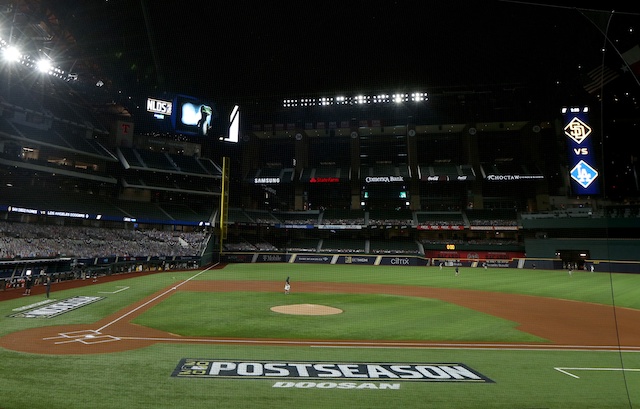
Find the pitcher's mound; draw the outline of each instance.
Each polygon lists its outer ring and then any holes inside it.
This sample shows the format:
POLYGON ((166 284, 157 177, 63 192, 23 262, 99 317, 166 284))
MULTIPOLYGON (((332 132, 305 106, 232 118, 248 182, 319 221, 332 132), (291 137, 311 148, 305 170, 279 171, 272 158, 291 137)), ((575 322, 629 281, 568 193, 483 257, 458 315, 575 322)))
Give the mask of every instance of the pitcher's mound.
POLYGON ((275 306, 270 309, 273 311, 279 313, 297 315, 330 315, 342 313, 343 311, 340 309, 322 305, 310 304, 297 304, 295 305, 289 305, 275 306))

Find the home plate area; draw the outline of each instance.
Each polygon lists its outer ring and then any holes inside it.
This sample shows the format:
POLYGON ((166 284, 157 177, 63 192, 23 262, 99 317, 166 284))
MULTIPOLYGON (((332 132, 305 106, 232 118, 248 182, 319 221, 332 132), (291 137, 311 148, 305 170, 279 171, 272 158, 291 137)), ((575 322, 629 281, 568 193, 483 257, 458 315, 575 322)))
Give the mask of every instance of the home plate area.
POLYGON ((54 344, 64 344, 78 342, 86 345, 90 345, 115 341, 120 341, 120 338, 110 335, 103 334, 98 331, 92 330, 82 330, 80 331, 76 331, 61 333, 59 333, 57 337, 52 337, 42 338, 45 340, 55 340, 54 344))

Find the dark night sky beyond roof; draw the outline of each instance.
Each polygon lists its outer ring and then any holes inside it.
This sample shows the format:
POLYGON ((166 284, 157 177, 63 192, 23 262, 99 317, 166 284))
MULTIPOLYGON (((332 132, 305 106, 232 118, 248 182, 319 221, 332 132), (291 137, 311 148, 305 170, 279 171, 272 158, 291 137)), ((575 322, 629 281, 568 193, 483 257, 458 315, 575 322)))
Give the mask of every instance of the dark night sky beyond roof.
MULTIPOLYGON (((215 99, 266 95, 282 97, 321 92, 390 91, 397 89, 427 89, 440 86, 465 87, 481 84, 523 83, 544 87, 559 81, 575 80, 580 66, 592 68, 602 60, 603 37, 597 26, 606 27, 608 14, 561 6, 544 6, 527 2, 450 0, 433 2, 403 1, 244 2, 218 2, 197 0, 184 2, 113 0, 106 1, 70 0, 50 3, 76 38, 85 57, 93 59, 127 85, 146 87, 158 85, 159 89, 215 99)), ((640 15, 624 4, 610 21, 609 36, 621 48, 640 42, 639 33, 629 31, 634 22, 640 22, 640 15)))
MULTIPOLYGON (((469 91, 493 99, 486 110, 477 108, 485 99, 478 98, 471 109, 472 96, 456 105, 456 109, 499 114, 525 106, 533 121, 539 112, 557 112, 560 106, 583 104, 598 108, 603 149, 602 160, 608 174, 607 183, 627 187, 629 169, 636 169, 640 152, 635 142, 640 126, 640 78, 621 71, 623 61, 620 54, 640 44, 640 7, 637 2, 598 2, 604 5, 565 4, 503 0, 446 0, 416 1, 344 0, 268 2, 193 0, 179 2, 162 0, 42 0, 21 2, 43 18, 47 14, 36 9, 42 4, 52 10, 64 30, 72 35, 76 42, 63 42, 52 57, 67 71, 77 66, 88 81, 78 83, 101 103, 119 102, 135 115, 139 102, 163 92, 187 94, 215 104, 221 112, 229 112, 235 103, 248 106, 251 99, 268 99, 267 110, 287 98, 425 91, 433 96, 428 105, 440 109, 435 102, 448 101, 461 94, 444 95, 446 91, 469 91), (610 67, 621 77, 589 95, 583 87, 589 80, 587 73, 599 66, 610 67), (108 86, 95 88, 96 79, 104 79, 108 86), (494 88, 484 94, 483 87, 494 88)), ((24 15, 25 27, 40 21, 24 15)), ((262 110, 257 103, 245 112, 262 110)))

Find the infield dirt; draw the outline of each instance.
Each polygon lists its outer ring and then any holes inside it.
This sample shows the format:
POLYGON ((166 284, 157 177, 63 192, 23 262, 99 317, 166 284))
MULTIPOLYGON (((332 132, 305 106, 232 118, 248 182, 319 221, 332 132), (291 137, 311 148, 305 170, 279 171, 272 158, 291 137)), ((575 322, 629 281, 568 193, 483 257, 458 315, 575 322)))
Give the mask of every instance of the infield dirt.
MULTIPOLYGON (((549 341, 545 343, 522 345, 514 344, 476 343, 416 342, 365 341, 351 340, 348 345, 386 345, 420 347, 438 346, 476 348, 486 347, 511 349, 518 348, 561 349, 617 349, 640 350, 640 311, 596 304, 540 297, 468 290, 460 290, 398 285, 322 283, 318 282, 298 282, 295 293, 370 293, 432 298, 455 304, 484 313, 519 323, 518 329, 549 341)), ((222 344, 280 345, 345 344, 339 341, 289 340, 269 339, 187 338, 130 323, 135 317, 163 300, 162 296, 169 289, 165 289, 93 324, 41 327, 13 333, 0 338, 0 346, 12 350, 42 354, 90 354, 115 352, 140 348, 157 343, 201 343, 208 342, 222 344)), ((236 291, 281 292, 280 282, 266 281, 190 281, 179 287, 176 291, 197 291, 220 292, 236 291)))

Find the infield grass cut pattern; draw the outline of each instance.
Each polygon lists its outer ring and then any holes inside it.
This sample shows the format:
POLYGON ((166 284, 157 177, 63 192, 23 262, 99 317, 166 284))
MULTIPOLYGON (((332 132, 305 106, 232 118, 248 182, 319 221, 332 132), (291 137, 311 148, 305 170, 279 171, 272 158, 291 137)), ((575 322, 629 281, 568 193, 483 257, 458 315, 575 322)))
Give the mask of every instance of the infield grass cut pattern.
POLYGON ((174 294, 132 321, 137 324, 184 336, 197 337, 215 337, 358 340, 466 341, 485 342, 495 341, 506 342, 544 342, 545 340, 517 330, 516 323, 445 302, 426 298, 376 294, 315 294, 311 293, 284 295, 280 293, 232 292, 227 293, 185 292, 174 294), (342 314, 319 316, 282 315, 269 310, 274 306, 301 303, 325 305, 343 310, 342 314))

